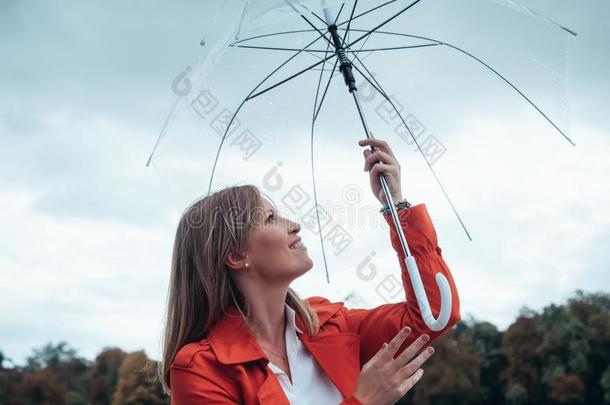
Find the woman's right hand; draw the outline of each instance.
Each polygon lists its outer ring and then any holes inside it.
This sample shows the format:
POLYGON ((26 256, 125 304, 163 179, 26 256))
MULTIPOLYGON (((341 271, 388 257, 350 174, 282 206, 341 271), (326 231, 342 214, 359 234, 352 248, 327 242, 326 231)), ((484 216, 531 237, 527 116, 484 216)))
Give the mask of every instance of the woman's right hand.
POLYGON ((423 347, 430 338, 424 333, 394 359, 394 355, 411 331, 410 327, 405 327, 395 336, 389 344, 385 343, 379 351, 362 367, 355 391, 353 395, 365 405, 392 405, 406 394, 421 378, 424 370, 419 367, 434 353, 434 349, 430 347, 423 351, 412 361, 413 356, 423 347))

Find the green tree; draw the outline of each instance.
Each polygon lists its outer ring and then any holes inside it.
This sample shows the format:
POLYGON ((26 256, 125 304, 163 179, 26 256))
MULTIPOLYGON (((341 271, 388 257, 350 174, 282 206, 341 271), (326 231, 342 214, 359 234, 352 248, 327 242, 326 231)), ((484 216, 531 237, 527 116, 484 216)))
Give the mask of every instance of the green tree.
POLYGON ((505 398, 509 404, 538 404, 543 403, 545 397, 541 374, 542 362, 538 350, 544 338, 536 326, 539 322, 540 316, 525 307, 516 321, 507 330, 503 335, 502 344, 502 351, 508 360, 508 365, 502 377, 505 389, 505 398))
POLYGON ((469 404, 477 398, 480 375, 480 360, 477 355, 466 350, 466 340, 452 330, 435 341, 432 345, 435 349, 435 355, 426 362, 424 375, 412 391, 408 393, 397 403, 402 404, 433 405, 454 405, 469 404))
POLYGON ((610 366, 608 366, 602 376, 600 380, 600 387, 602 388, 604 396, 603 397, 605 403, 610 403, 610 366))
POLYGON ((604 403, 606 392, 602 382, 603 376, 610 364, 610 294, 604 293, 594 293, 586 294, 577 289, 576 296, 568 300, 568 306, 570 313, 585 325, 584 332, 589 348, 589 354, 587 360, 587 367, 583 379, 586 385, 585 396, 585 403, 590 404, 604 403))
POLYGON ((471 317, 470 320, 459 322, 455 332, 463 337, 466 349, 477 356, 480 362, 480 378, 478 386, 478 400, 471 402, 475 405, 494 404, 500 404, 503 400, 503 388, 499 377, 507 367, 508 362, 506 357, 502 350, 502 333, 498 330, 496 326, 488 322, 481 322, 471 317))

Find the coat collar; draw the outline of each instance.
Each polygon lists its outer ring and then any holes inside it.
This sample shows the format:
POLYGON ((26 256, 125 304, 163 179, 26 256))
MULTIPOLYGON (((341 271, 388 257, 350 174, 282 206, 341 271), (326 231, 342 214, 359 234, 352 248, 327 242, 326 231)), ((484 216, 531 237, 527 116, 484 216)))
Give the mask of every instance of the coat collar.
MULTIPOLYGON (((219 361, 224 364, 235 364, 267 358, 251 332, 249 327, 236 307, 233 305, 227 311, 212 327, 207 335, 214 352, 219 361)), ((334 303, 321 303, 313 302, 308 298, 309 305, 317 312, 321 326, 344 306, 342 302, 334 303)), ((295 311, 293 311, 290 307, 288 313, 293 316, 295 327, 298 331, 305 331, 307 330, 303 322, 298 315, 290 313, 295 311)), ((301 339, 306 339, 310 338, 307 332, 301 334, 301 339)))
MULTIPOLYGON (((234 305, 214 325, 208 334, 208 339, 219 362, 226 364, 235 364, 264 359, 265 362, 266 377, 259 389, 257 395, 260 405, 290 405, 285 393, 280 401, 277 392, 284 393, 281 385, 268 366, 269 360, 260 347, 243 318, 234 305)), ((322 329, 318 335, 312 337, 306 332, 297 335, 315 360, 342 394, 346 398, 353 394, 360 371, 360 337, 356 333, 346 332, 338 332, 322 333, 322 329)), ((317 313, 321 327, 344 306, 342 302, 334 303, 314 297, 306 299, 310 305, 317 313)), ((295 326, 304 331, 307 330, 299 316, 295 316, 295 326)))

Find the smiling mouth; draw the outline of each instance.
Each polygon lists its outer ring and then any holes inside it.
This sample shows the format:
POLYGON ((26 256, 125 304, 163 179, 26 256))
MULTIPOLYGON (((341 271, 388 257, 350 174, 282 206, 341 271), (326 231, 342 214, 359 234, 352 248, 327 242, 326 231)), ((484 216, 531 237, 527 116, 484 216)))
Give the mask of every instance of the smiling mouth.
POLYGON ((298 241, 294 243, 290 245, 289 244, 289 249, 293 250, 296 249, 306 249, 305 245, 301 242, 303 241, 298 241))

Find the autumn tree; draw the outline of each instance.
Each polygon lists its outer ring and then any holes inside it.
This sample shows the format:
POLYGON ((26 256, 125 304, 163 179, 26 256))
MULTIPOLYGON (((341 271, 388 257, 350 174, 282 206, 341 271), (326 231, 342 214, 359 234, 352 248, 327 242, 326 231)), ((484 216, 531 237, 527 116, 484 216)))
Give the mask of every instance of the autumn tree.
POLYGON ((435 405, 455 405, 468 404, 477 398, 480 375, 480 358, 466 350, 466 343, 462 336, 452 330, 448 332, 433 343, 435 350, 434 356, 426 362, 424 375, 412 391, 397 403, 401 404, 435 405))
POLYGON ((22 394, 26 404, 55 404, 86 405, 85 392, 85 385, 86 373, 89 364, 87 360, 77 356, 76 351, 65 342, 61 342, 56 345, 50 343, 39 349, 35 349, 33 355, 27 358, 27 364, 24 369, 24 375, 21 385, 22 394))
POLYGON ((117 385, 119 369, 127 354, 119 348, 106 348, 97 356, 88 373, 87 394, 87 398, 92 405, 111 405, 113 394, 117 385))
POLYGON ((456 334, 460 335, 464 341, 465 349, 476 356, 479 360, 480 364, 480 377, 478 385, 478 394, 476 400, 472 402, 473 405, 498 404, 503 402, 503 388, 499 377, 503 372, 507 366, 508 362, 506 356, 502 351, 502 334, 495 325, 484 321, 478 321, 472 317, 468 320, 457 323, 456 334))
POLYGON ((163 393, 162 388, 155 376, 154 370, 156 366, 155 362, 149 360, 144 351, 136 351, 128 354, 124 359, 119 370, 117 386, 113 396, 112 405, 138 405, 142 404, 153 405, 162 405, 169 404, 169 398, 163 393))

